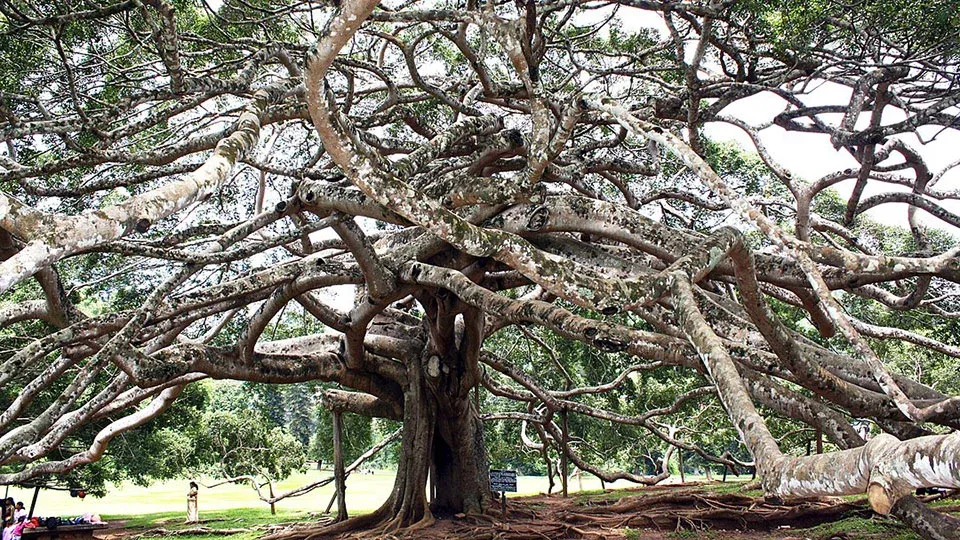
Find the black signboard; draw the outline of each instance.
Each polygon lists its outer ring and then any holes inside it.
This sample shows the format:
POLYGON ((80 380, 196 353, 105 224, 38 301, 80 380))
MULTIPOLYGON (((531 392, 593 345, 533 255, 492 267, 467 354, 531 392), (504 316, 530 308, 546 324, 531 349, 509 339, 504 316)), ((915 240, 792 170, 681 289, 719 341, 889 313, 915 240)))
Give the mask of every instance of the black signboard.
POLYGON ((490 487, 491 491, 502 492, 517 492, 517 473, 513 470, 502 470, 492 469, 489 471, 490 483, 490 487))

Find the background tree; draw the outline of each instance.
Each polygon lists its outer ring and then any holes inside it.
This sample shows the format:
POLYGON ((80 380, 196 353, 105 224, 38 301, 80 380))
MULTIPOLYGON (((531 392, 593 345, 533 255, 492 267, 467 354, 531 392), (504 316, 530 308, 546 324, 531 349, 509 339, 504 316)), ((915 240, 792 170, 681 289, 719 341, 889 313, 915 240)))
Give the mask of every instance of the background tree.
POLYGON ((266 418, 254 415, 238 415, 230 412, 212 411, 205 416, 202 435, 197 438, 195 450, 201 457, 198 461, 207 464, 207 471, 214 473, 224 481, 249 481, 257 490, 264 485, 269 485, 272 497, 273 482, 287 478, 292 472, 300 469, 304 460, 304 451, 298 440, 280 428, 271 426, 266 418))
POLYGON ((316 433, 317 419, 314 413, 315 406, 314 389, 309 384, 289 385, 284 394, 284 407, 286 416, 285 421, 289 431, 301 444, 304 448, 308 447, 311 437, 316 433))

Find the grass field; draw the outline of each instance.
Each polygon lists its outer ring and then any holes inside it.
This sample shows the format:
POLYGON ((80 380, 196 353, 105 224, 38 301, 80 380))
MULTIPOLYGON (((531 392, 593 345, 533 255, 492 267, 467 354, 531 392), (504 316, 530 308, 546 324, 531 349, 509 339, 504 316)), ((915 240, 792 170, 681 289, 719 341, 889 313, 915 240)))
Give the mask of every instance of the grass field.
MULTIPOLYGON (((34 515, 78 516, 86 512, 99 513, 106 519, 113 516, 131 517, 148 514, 186 512, 187 480, 162 482, 146 488, 129 484, 113 487, 105 497, 71 498, 66 491, 41 491, 34 515)), ((350 513, 365 513, 376 509, 390 493, 394 480, 394 471, 378 471, 374 474, 353 474, 347 480, 347 505, 350 513)), ((219 511, 246 508, 268 508, 248 485, 227 484, 210 489, 200 488, 199 508, 202 518, 204 511, 219 511)), ((301 513, 323 511, 328 503, 334 489, 332 483, 302 496, 277 502, 278 511, 301 513)), ((276 493, 278 494, 331 475, 330 471, 309 470, 305 473, 292 476, 279 484, 276 493)), ((538 494, 547 490, 547 478, 540 476, 520 476, 516 496, 538 494)), ((574 478, 570 480, 570 492, 600 489, 600 481, 593 476, 584 474, 582 480, 574 478)), ((34 491, 14 488, 9 488, 9 495, 28 506, 34 491)), ((606 487, 626 487, 633 484, 619 482, 606 487)))

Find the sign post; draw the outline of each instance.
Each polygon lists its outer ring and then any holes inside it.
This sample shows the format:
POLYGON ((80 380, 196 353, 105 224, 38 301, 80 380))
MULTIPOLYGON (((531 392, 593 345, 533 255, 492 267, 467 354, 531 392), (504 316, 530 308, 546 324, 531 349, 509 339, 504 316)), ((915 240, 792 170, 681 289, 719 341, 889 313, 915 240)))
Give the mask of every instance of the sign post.
POLYGON ((515 470, 505 470, 491 469, 489 472, 490 485, 491 491, 501 492, 501 507, 503 518, 506 519, 506 492, 517 492, 517 475, 515 470))

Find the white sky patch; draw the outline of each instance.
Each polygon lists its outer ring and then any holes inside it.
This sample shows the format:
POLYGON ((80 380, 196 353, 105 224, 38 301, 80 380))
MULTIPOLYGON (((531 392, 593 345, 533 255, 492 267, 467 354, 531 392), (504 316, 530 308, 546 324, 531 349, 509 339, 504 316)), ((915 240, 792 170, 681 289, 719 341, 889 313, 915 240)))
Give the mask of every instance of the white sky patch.
MULTIPOLYGON (((828 174, 850 168, 859 168, 857 161, 844 149, 834 149, 827 135, 787 131, 777 126, 771 126, 759 132, 761 140, 775 160, 796 177, 812 183, 828 174)), ((937 126, 923 126, 918 131, 920 137, 911 133, 897 136, 918 150, 934 175, 960 157, 956 149, 960 147, 960 133, 937 126)), ((735 102, 723 110, 722 114, 735 117, 754 126, 765 124, 786 108, 786 102, 772 93, 764 92, 735 102)), ((621 6, 615 18, 627 32, 635 33, 645 28, 657 29, 662 39, 668 37, 669 33, 660 15, 654 12, 621 6)), ((836 84, 822 81, 811 85, 801 98, 807 106, 848 104, 852 89, 836 84)), ((707 136, 718 141, 731 141, 750 151, 756 151, 752 141, 741 129, 728 124, 713 121, 704 128, 707 136)), ((900 203, 889 203, 869 209, 866 214, 874 220, 891 225, 907 226, 907 205, 900 203)), ((870 180, 861 197, 861 201, 873 195, 892 192, 909 192, 907 187, 870 180)), ((960 190, 960 167, 947 173, 937 184, 938 191, 960 190)), ((954 231, 952 227, 925 212, 919 211, 920 220, 925 226, 954 231)), ((904 111, 891 107, 886 107, 883 120, 885 126, 905 119, 904 111)), ((851 179, 830 187, 844 198, 848 198, 857 180, 851 179)), ((584 22, 601 22, 611 12, 598 9, 592 16, 585 16, 584 22)), ((960 201, 935 201, 952 213, 960 213, 960 201)), ((818 115, 823 120, 838 124, 843 115, 818 115)), ((686 53, 692 56, 697 44, 695 38, 686 42, 686 53)), ((894 152, 892 157, 883 163, 890 164, 903 160, 894 152)), ((862 128, 868 121, 869 115, 863 114, 857 124, 862 128)), ((903 171, 909 177, 912 171, 903 171)), ((706 66, 705 72, 714 68, 706 66)))
MULTIPOLYGON (((813 182, 830 173, 850 168, 858 169, 859 165, 846 149, 834 149, 827 135, 786 131, 778 126, 771 126, 760 132, 762 142, 766 145, 773 158, 796 177, 813 182)), ((937 126, 926 126, 919 129, 920 137, 911 133, 896 136, 916 148, 934 174, 958 158, 956 148, 960 147, 960 133, 954 130, 944 130, 937 126)), ((752 125, 762 124, 783 110, 786 102, 771 93, 763 93, 738 101, 724 109, 723 113, 743 120, 752 125)), ((851 89, 832 84, 825 84, 803 97, 807 105, 848 103, 851 89)), ((907 226, 907 205, 900 203, 889 203, 872 208, 865 213, 870 217, 884 224, 907 226)), ((706 127, 707 135, 717 140, 732 141, 747 149, 754 148, 748 136, 736 126, 715 122, 706 127)), ((907 187, 870 180, 860 200, 881 193, 910 191, 907 187)), ((945 191, 960 188, 960 170, 954 169, 946 174, 937 184, 937 189, 945 191)), ((950 226, 921 210, 921 222, 927 226, 950 230, 950 226)), ((906 118, 902 111, 889 107, 883 117, 883 124, 892 124, 906 118)), ((850 179, 831 187, 843 197, 848 198, 857 180, 850 179)), ((936 201, 940 205, 955 213, 960 213, 960 201, 936 201)), ((819 115, 824 120, 839 123, 841 115, 819 115)), ((883 164, 899 163, 903 159, 895 154, 883 164)), ((868 122, 863 114, 857 127, 868 122)), ((913 172, 904 171, 909 178, 913 172)))

